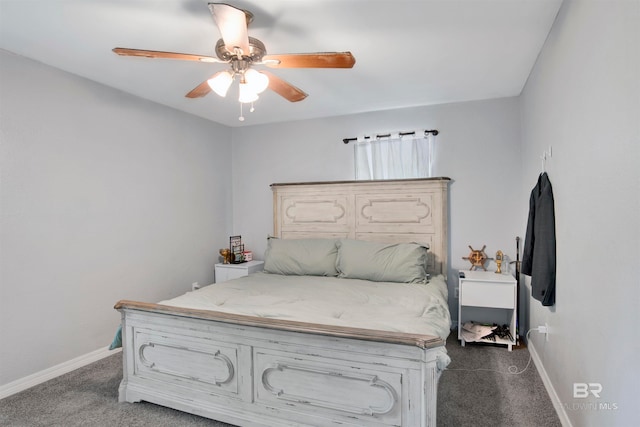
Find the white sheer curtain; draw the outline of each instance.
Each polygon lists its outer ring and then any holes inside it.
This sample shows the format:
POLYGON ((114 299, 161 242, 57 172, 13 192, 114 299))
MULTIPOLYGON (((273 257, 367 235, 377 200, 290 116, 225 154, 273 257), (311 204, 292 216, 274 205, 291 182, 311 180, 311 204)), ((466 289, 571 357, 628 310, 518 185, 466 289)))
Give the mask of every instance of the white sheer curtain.
POLYGON ((390 179, 417 178, 431 177, 432 169, 433 147, 435 136, 430 133, 416 132, 410 135, 392 134, 388 137, 372 137, 368 140, 360 136, 354 146, 356 180, 390 179))

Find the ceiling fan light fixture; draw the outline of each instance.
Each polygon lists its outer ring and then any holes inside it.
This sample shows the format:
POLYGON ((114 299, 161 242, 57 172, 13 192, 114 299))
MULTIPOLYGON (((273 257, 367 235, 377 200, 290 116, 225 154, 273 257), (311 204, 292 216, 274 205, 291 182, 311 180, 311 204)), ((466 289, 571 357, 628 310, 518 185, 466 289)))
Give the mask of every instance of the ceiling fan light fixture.
POLYGON ((239 103, 250 103, 255 101, 259 98, 258 94, 254 91, 248 83, 244 82, 240 82, 239 87, 239 103))
POLYGON ((214 77, 208 80, 207 82, 211 89, 217 94, 222 97, 225 97, 233 80, 232 74, 226 71, 221 72, 214 77))
POLYGON ((253 69, 248 69, 244 75, 246 82, 253 91, 257 94, 259 94, 266 90, 269 85, 269 77, 253 69))

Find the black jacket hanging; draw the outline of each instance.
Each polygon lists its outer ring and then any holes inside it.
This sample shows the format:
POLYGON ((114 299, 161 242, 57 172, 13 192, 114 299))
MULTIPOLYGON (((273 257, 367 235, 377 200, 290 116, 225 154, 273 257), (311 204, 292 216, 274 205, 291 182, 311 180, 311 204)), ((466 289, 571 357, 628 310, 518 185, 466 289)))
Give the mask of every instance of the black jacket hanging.
POLYGON ((531 276, 532 297, 541 302, 543 306, 551 306, 555 304, 556 260, 556 248, 554 202, 552 187, 547 174, 543 173, 539 176, 537 184, 531 192, 530 201, 530 208, 524 246, 521 273, 531 276))

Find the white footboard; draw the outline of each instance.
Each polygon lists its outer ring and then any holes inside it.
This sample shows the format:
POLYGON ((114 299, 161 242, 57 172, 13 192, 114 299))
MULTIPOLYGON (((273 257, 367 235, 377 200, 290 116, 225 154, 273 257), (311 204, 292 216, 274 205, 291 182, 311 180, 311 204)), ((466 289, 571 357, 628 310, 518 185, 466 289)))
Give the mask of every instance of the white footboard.
MULTIPOLYGON (((349 331, 338 331, 340 336, 320 332, 308 333, 253 325, 238 321, 229 322, 129 308, 124 304, 117 307, 123 314, 124 375, 120 388, 120 401, 135 402, 142 400, 241 426, 380 426, 435 426, 437 382, 441 372, 449 360, 441 340, 429 336, 411 343, 380 342, 366 336, 362 339, 351 338, 349 331)), ((406 336, 398 341, 408 341, 406 336)))

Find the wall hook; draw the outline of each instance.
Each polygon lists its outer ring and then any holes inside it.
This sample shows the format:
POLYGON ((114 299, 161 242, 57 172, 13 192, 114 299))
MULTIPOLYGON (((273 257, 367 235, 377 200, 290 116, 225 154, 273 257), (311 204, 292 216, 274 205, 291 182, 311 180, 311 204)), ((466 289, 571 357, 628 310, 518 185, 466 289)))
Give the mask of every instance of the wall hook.
POLYGON ((546 172, 545 165, 547 158, 551 158, 552 156, 552 146, 549 146, 547 150, 543 151, 541 158, 542 160, 542 173, 546 172))

